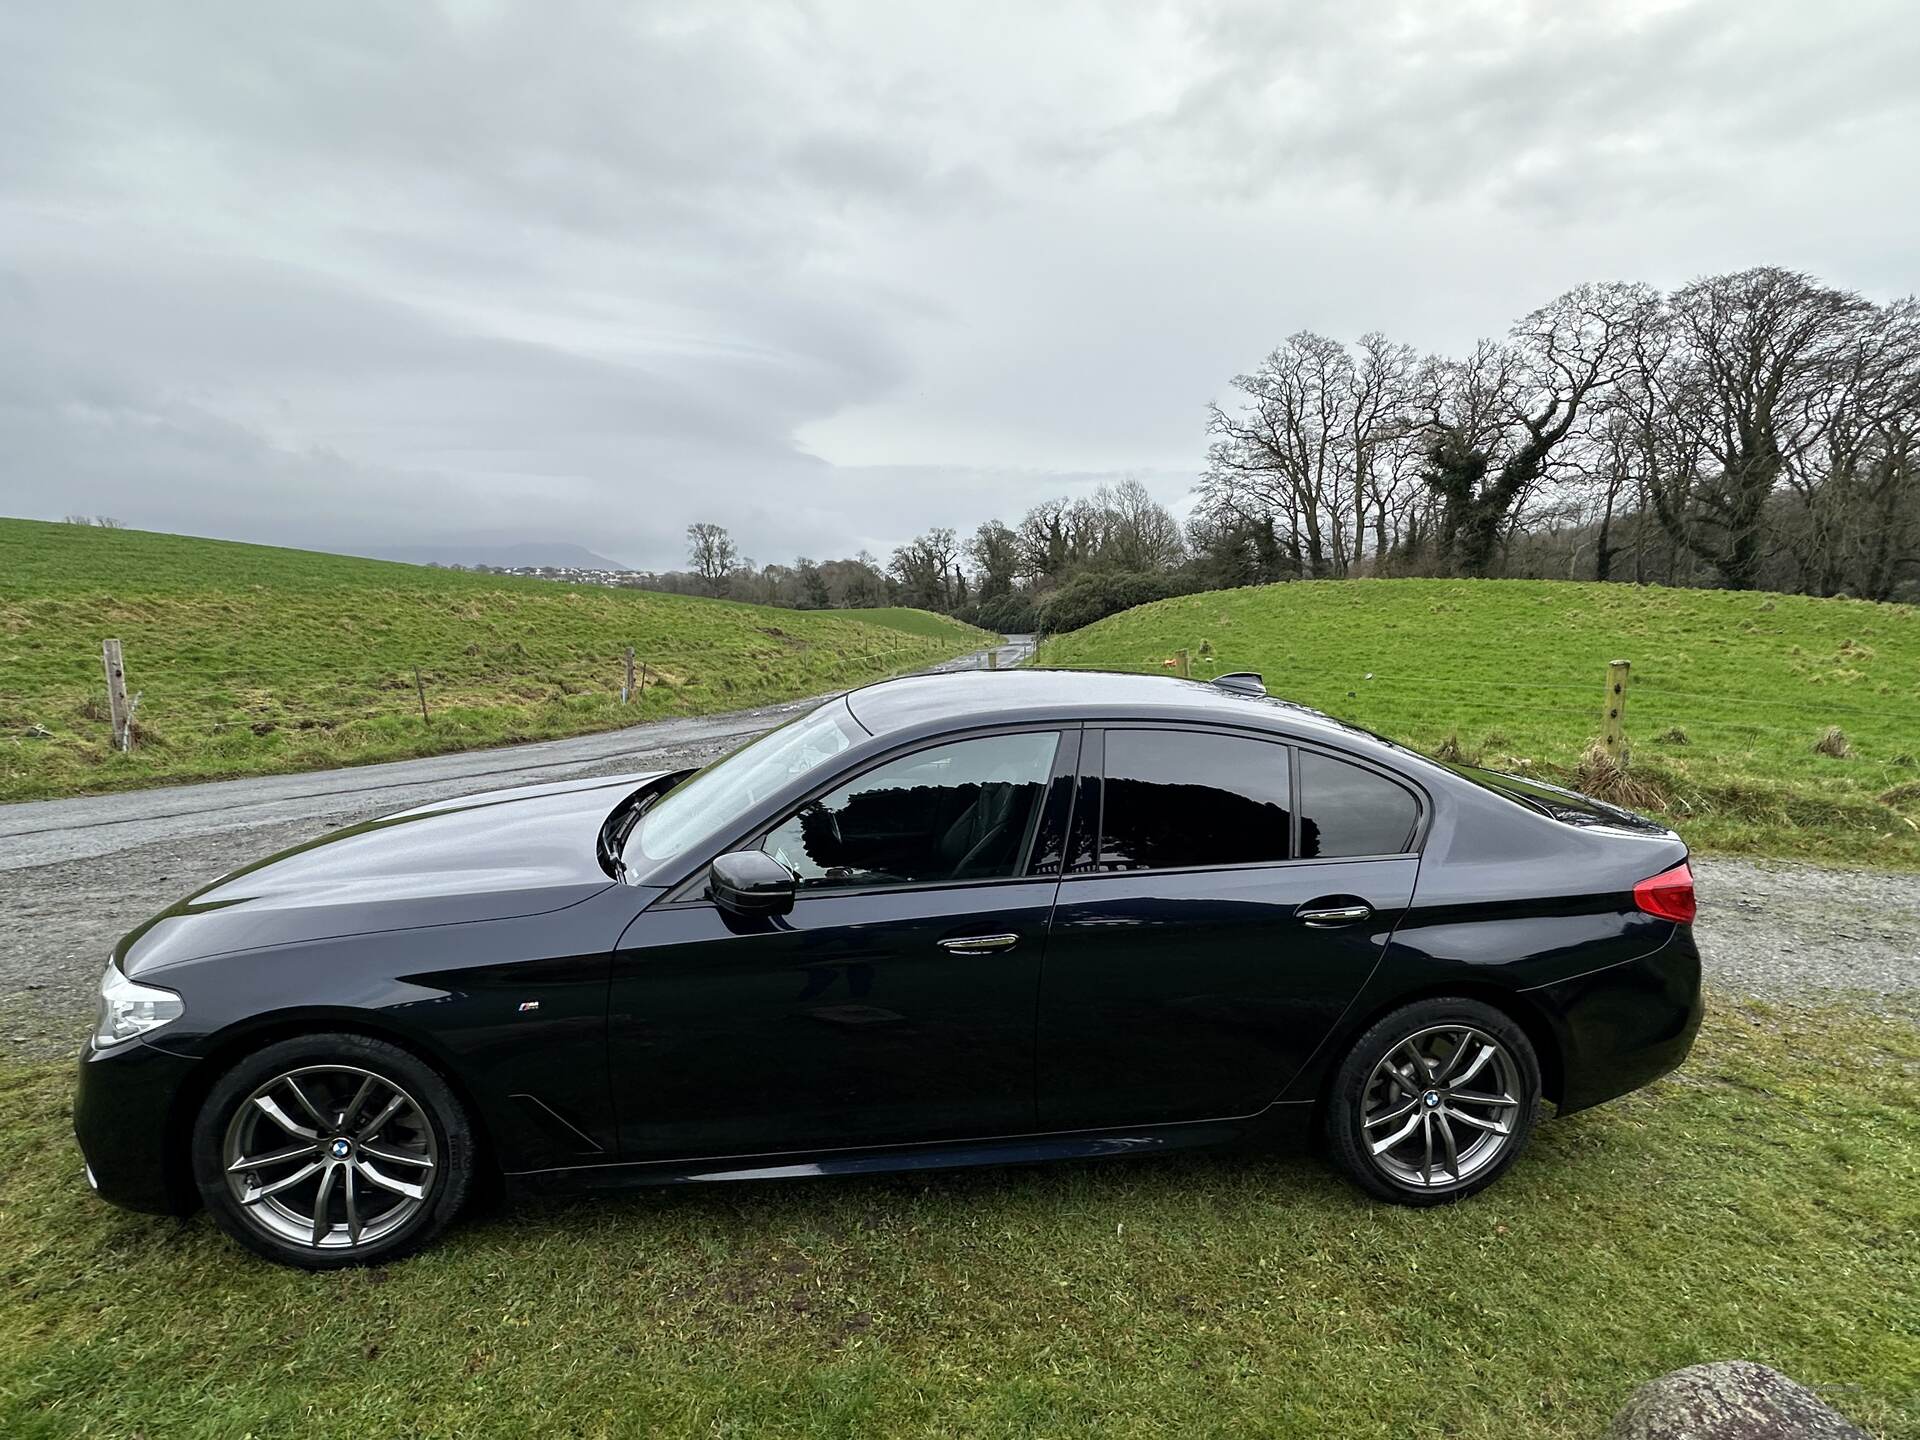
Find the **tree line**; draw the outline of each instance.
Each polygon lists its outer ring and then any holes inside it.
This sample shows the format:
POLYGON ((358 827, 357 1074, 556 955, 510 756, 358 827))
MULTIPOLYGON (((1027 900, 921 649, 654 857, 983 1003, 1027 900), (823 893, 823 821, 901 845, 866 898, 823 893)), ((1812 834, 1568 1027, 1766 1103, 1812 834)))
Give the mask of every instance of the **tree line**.
POLYGON ((1182 591, 1255 583, 1372 575, 1570 578, 1920 600, 1920 306, 1911 298, 1878 304, 1795 271, 1769 267, 1701 278, 1668 294, 1634 283, 1582 284, 1459 356, 1423 355, 1377 331, 1351 343, 1301 331, 1232 383, 1233 402, 1207 407, 1208 449, 1184 526, 1135 480, 1033 506, 1013 525, 989 519, 967 537, 937 526, 895 550, 884 564, 865 551, 851 559, 758 567, 738 554, 720 526, 690 527, 689 571, 648 578, 650 584, 808 608, 900 603, 952 613, 1002 631, 1069 629, 1117 609, 1182 591))
POLYGON ((1052 498, 1030 508, 1015 527, 990 519, 964 538, 952 527, 934 527, 896 549, 885 563, 865 550, 850 558, 820 561, 803 555, 792 562, 761 565, 741 553, 726 528, 708 522, 689 525, 687 569, 636 576, 642 587, 805 609, 856 608, 899 604, 947 613, 998 631, 1014 633, 1075 628, 1116 609, 1232 580, 1213 581, 1190 548, 1179 521, 1136 480, 1129 479, 1077 498, 1052 498))

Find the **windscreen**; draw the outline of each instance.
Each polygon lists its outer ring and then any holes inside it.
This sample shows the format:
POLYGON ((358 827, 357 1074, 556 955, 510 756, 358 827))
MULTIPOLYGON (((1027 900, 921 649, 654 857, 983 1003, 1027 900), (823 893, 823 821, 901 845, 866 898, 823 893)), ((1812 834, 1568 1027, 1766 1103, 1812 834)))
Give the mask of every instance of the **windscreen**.
POLYGON ((674 858, 697 846, 717 838, 758 802, 849 748, 862 735, 843 700, 836 700, 734 752, 669 792, 649 810, 628 842, 629 864, 634 852, 652 863, 674 858))

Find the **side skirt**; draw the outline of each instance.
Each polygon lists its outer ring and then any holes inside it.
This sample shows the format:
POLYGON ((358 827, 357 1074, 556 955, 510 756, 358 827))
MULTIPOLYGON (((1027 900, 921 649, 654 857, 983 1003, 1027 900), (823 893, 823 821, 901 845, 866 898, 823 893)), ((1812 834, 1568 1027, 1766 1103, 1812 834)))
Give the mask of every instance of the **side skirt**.
POLYGON ((509 1174, 504 1178, 512 1189, 534 1193, 880 1173, 1033 1163, 1053 1160, 1140 1157, 1251 1142, 1281 1141, 1305 1134, 1312 1106, 1302 1102, 1275 1105, 1258 1115, 1231 1120, 1196 1122, 1115 1131, 1079 1132, 914 1146, 897 1146, 803 1154, 780 1154, 588 1165, 509 1174))

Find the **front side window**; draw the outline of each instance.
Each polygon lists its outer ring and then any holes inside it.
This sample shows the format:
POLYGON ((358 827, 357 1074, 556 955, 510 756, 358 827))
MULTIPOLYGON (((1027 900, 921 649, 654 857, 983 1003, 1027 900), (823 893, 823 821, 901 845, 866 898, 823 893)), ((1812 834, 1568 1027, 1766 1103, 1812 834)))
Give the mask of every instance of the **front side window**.
POLYGON ((1105 870, 1156 869, 1285 861, 1290 855, 1290 779, 1287 747, 1240 737, 1180 731, 1110 730, 1106 734, 1099 868, 1105 870))
POLYGON ((1301 826, 1300 843, 1302 858, 1330 858, 1398 854, 1408 849, 1419 814, 1414 797, 1403 787, 1361 767, 1304 750, 1299 753, 1301 826))
POLYGON ((1051 731, 984 737, 936 746, 886 763, 804 806, 768 834, 762 848, 794 871, 805 888, 972 881, 1019 875, 1053 766, 1059 735, 1051 731))

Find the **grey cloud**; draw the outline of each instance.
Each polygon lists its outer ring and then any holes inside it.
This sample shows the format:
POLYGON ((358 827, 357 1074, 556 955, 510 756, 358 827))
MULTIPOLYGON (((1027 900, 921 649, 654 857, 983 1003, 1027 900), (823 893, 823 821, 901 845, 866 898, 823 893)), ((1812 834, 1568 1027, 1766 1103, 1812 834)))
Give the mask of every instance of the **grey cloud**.
POLYGON ((1905 6, 1813 7, 1791 0, 1752 4, 1432 6, 1414 3, 1359 8, 1337 3, 1280 7, 1236 1, 1200 13, 1192 37, 1205 68, 1165 111, 1145 117, 1114 138, 1172 150, 1204 185, 1230 182, 1256 192, 1307 175, 1425 201, 1481 192, 1500 204, 1547 204, 1570 216, 1578 200, 1635 198, 1721 205, 1760 167, 1806 159, 1820 144, 1842 146, 1863 121, 1878 115, 1920 116, 1920 96, 1911 84, 1920 38, 1905 6))
POLYGON ((1581 279, 1616 275, 1670 282, 1714 266, 1764 260, 1824 267, 1840 283, 1910 289, 1914 203, 1896 185, 1914 140, 1920 25, 1905 9, 1714 0, 1633 6, 1234 4, 912 10, 851 0, 666 8, 567 1, 264 7, 232 0, 167 7, 122 3, 0 9, 0 511, 103 510, 134 524, 330 547, 531 537, 580 542, 646 565, 675 564, 689 522, 718 520, 761 560, 888 548, 930 523, 960 527, 1135 472, 1178 503, 1202 454, 1204 402, 1292 329, 1393 329, 1423 347, 1464 343, 1581 279))

